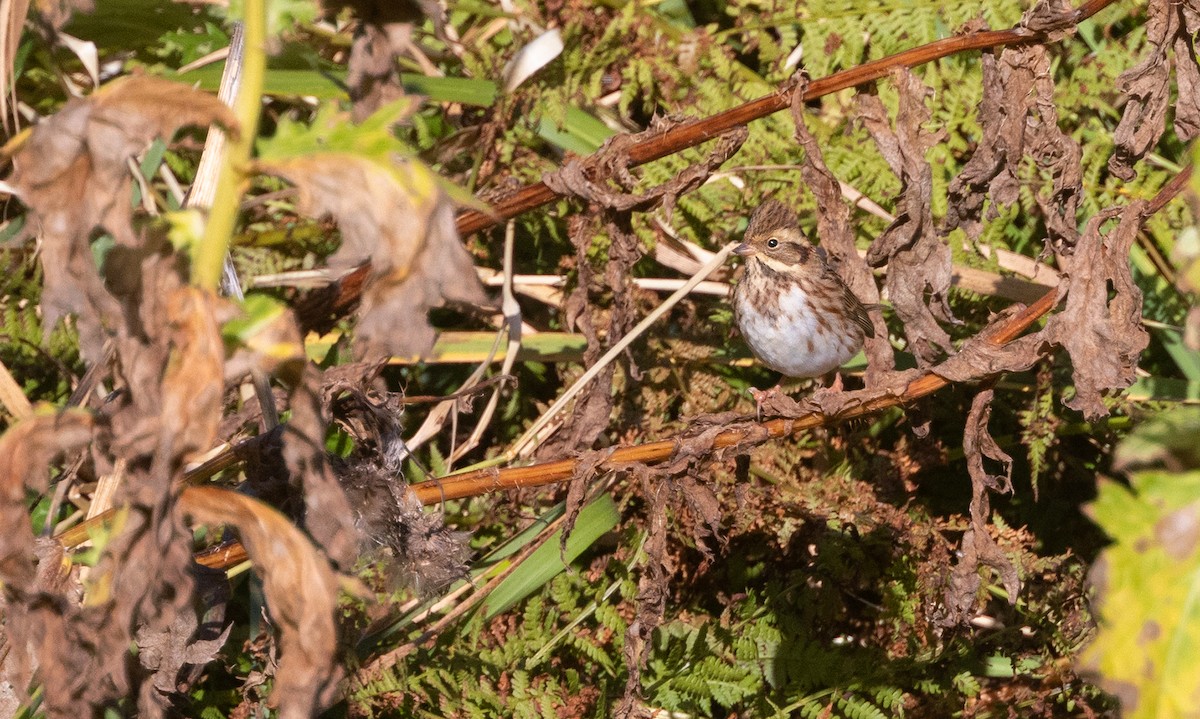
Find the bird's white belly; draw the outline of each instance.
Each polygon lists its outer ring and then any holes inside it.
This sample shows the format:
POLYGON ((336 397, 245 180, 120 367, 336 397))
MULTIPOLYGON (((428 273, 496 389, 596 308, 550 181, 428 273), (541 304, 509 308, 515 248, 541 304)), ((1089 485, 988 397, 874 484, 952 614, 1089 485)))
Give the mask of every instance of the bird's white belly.
POLYGON ((853 333, 847 331, 835 317, 828 317, 823 325, 817 321, 806 295, 797 286, 792 286, 778 298, 778 307, 767 313, 761 312, 739 297, 737 308, 738 323, 743 335, 754 354, 763 364, 789 377, 799 378, 816 377, 836 369, 857 353, 853 333))

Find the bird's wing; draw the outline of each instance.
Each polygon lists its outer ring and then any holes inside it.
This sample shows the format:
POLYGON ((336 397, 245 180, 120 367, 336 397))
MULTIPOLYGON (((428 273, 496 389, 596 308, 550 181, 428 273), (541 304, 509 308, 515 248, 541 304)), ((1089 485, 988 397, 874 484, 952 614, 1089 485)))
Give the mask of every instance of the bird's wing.
POLYGON ((840 276, 830 270, 830 273, 841 288, 843 305, 853 322, 861 328, 866 338, 875 338, 874 326, 866 308, 840 276))

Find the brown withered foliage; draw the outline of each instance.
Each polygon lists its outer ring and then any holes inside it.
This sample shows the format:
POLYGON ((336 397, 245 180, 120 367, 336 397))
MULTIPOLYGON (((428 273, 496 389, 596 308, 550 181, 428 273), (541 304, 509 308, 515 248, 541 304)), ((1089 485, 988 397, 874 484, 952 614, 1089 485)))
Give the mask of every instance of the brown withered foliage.
POLYGON ((997 571, 1012 603, 1016 601, 1021 585, 1017 569, 1005 555, 989 532, 988 518, 990 514, 989 491, 1012 493, 1012 458, 1000 449, 988 431, 993 389, 980 390, 973 400, 964 433, 963 447, 972 484, 972 498, 970 504, 970 526, 962 538, 960 548, 961 556, 950 576, 945 596, 946 608, 942 621, 946 626, 956 626, 970 619, 979 600, 979 591, 982 584, 978 566, 986 565, 997 571), (1000 475, 988 473, 983 465, 985 458, 1001 463, 1005 472, 1000 475))
POLYGON ((304 500, 301 523, 340 569, 348 569, 357 557, 360 538, 353 522, 353 513, 345 492, 334 472, 324 444, 328 422, 321 403, 322 372, 311 363, 306 363, 301 375, 290 396, 291 419, 284 428, 282 454, 290 475, 291 485, 304 500))
MULTIPOLYGON (((466 545, 395 479, 404 456, 397 398, 380 391, 378 361, 322 372, 306 360, 293 316, 229 359, 219 328, 236 310, 188 284, 188 262, 153 228, 138 228, 130 209, 128 163, 152 138, 168 138, 184 124, 233 126, 227 110, 204 93, 134 77, 68 106, 42 124, 13 158, 16 170, 10 182, 28 206, 43 245, 46 330, 67 314, 78 315, 84 352, 114 393, 85 410, 35 417, 0 438, 0 514, 10 531, 0 539, 0 573, 10 654, 2 667, 12 686, 24 688, 35 675, 46 688, 46 712, 53 717, 89 715, 123 697, 136 696, 139 714, 153 718, 177 709, 180 696, 230 635, 222 579, 203 575, 192 563, 192 535, 185 521, 234 528, 262 576, 280 656, 270 703, 285 719, 311 716, 334 703, 342 673, 336 625, 339 575, 367 550, 392 551, 417 588, 436 589, 463 575, 466 545), (91 445, 86 460, 97 474, 124 467, 113 536, 88 585, 62 571, 62 547, 33 537, 24 491, 45 491, 51 461, 91 445), (290 517, 242 493, 185 486, 185 466, 220 441, 234 388, 252 367, 268 369, 285 387, 289 420, 252 459, 285 493, 290 517), (324 448, 333 412, 360 448, 346 462, 332 458, 324 448), (88 242, 97 229, 117 238, 103 274, 96 271, 88 242)), ((951 189, 950 212, 940 226, 933 221, 933 175, 926 156, 943 135, 930 131, 929 90, 906 68, 891 73, 900 108, 892 118, 877 95, 862 93, 855 113, 901 183, 892 224, 875 239, 864 262, 857 257, 850 209, 803 118, 802 92, 791 86, 796 137, 804 152, 801 175, 817 200, 818 233, 856 294, 871 305, 877 338, 868 344, 867 389, 766 406, 790 417, 816 411, 832 417, 857 402, 903 393, 925 370, 953 382, 977 384, 962 440, 971 486, 968 524, 955 562, 942 525, 911 542, 933 556, 918 568, 923 586, 938 583, 942 606, 919 609, 947 629, 971 620, 981 602, 982 568, 996 572, 1013 602, 1022 588, 1023 559, 1004 552, 1004 536, 990 523, 990 492, 1011 493, 1013 462, 989 433, 994 381, 1002 374, 1028 368, 1061 347, 1071 359, 1076 394, 1066 403, 1092 420, 1106 414, 1105 396, 1130 384, 1147 339, 1127 255, 1150 210, 1144 201, 1101 211, 1077 232, 1082 175, 1080 146, 1059 128, 1049 52, 1033 42, 983 57, 982 135, 951 189), (956 348, 950 334, 951 232, 961 227, 970 240, 979 238, 985 213, 1017 201, 1030 166, 1048 181, 1033 192, 1064 279, 1056 293, 1061 306, 1041 331, 1011 342, 995 341, 1019 306, 1002 312, 956 348), (897 371, 871 267, 886 273, 884 288, 921 370, 897 371)), ((343 242, 328 264, 338 272, 369 264, 355 340, 359 358, 424 354, 433 344, 427 310, 445 303, 488 304, 444 193, 424 175, 405 192, 386 175, 419 172, 400 160, 386 168, 345 156, 315 155, 257 166, 297 186, 300 212, 335 219, 343 242)), ((673 532, 698 554, 699 574, 724 550, 727 508, 714 476, 728 456, 768 441, 764 425, 730 413, 692 421, 663 465, 608 465, 613 448, 597 449, 611 429, 616 385, 642 379, 631 353, 594 380, 559 433, 539 449, 543 456, 579 456, 568 487, 562 547, 599 471, 621 472, 647 536, 624 651, 629 674, 618 716, 640 712, 641 677, 681 568, 671 540, 673 532), (739 445, 718 451, 716 437, 733 429, 746 432, 739 445)), ((748 135, 744 127, 725 133, 709 153, 666 184, 644 190, 631 168, 629 148, 674 126, 658 121, 646 134, 615 138, 590 159, 571 159, 544 183, 587 208, 569 221, 576 282, 563 307, 568 326, 588 338, 584 363, 591 367, 638 319, 634 270, 644 253, 633 218, 696 189, 737 152, 748 135), (598 235, 608 242, 603 264, 592 259, 598 235)), ((1190 139, 1200 129, 1200 76, 1190 38, 1200 26, 1196 2, 1153 1, 1148 29, 1155 51, 1122 80, 1130 98, 1119 128, 1112 172, 1126 177, 1163 131, 1174 66, 1181 97, 1175 115, 1176 134, 1190 139)), ((410 49, 409 10, 353 3, 364 20, 351 51, 349 86, 357 117, 400 95, 397 56, 410 49)), ((1064 31, 1074 21, 1062 0, 1039 3, 1022 22, 1032 32, 1064 31)), ((896 534, 912 528, 901 512, 862 491, 850 510, 876 511, 896 534)))
POLYGON ((271 620, 279 627, 281 655, 269 704, 285 719, 301 719, 330 706, 334 700, 343 669, 338 661, 337 634, 334 621, 339 581, 329 562, 288 519, 267 505, 240 493, 213 487, 190 487, 181 495, 180 510, 202 524, 234 526, 263 580, 263 589, 271 610, 271 620))
POLYGON ((90 97, 71 99, 59 112, 40 123, 12 158, 14 172, 9 180, 20 200, 33 211, 35 221, 30 228, 41 240, 44 286, 42 297, 43 321, 46 337, 63 315, 76 314, 83 356, 98 362, 107 329, 119 324, 120 309, 104 288, 89 247, 93 229, 108 231, 120 246, 138 247, 141 243, 132 226, 131 191, 127 162, 155 139, 168 139, 182 126, 217 123, 236 133, 236 121, 228 107, 213 96, 184 85, 149 76, 135 76, 112 82, 90 97))
MULTIPOLYGON (((741 127, 723 136, 709 154, 665 183, 645 190, 637 188, 637 179, 631 172, 628 148, 640 139, 665 133, 674 123, 658 120, 647 132, 614 137, 585 162, 573 158, 560 170, 542 177, 548 186, 565 195, 578 197, 589 204, 586 216, 576 216, 570 219, 570 237, 575 249, 576 283, 565 303, 564 312, 567 328, 576 328, 587 338, 584 366, 592 366, 608 348, 618 341, 635 324, 632 269, 645 253, 632 227, 632 211, 647 211, 661 203, 668 215, 677 197, 698 187, 739 149, 749 133, 741 127), (609 242, 602 273, 591 263, 590 250, 601 229, 609 242)), ((612 390, 617 364, 607 366, 578 397, 571 421, 537 451, 542 457, 590 448, 607 427, 614 404, 612 390)), ((628 374, 636 379, 639 372, 630 359, 627 365, 628 374)))
POLYGON ((623 698, 613 714, 621 719, 639 716, 641 689, 640 671, 649 658, 654 630, 661 624, 665 615, 669 582, 672 572, 668 562, 668 494, 671 490, 667 483, 655 481, 656 477, 647 467, 639 465, 629 468, 647 501, 646 537, 643 547, 645 558, 641 564, 636 596, 637 612, 633 621, 629 623, 625 638, 624 657, 629 673, 623 698))
POLYGON ((413 41, 414 23, 418 23, 426 16, 433 20, 436 31, 441 35, 445 24, 445 10, 438 3, 431 0, 399 0, 334 0, 322 3, 327 11, 334 15, 343 8, 353 8, 358 21, 348 60, 346 84, 352 104, 352 115, 355 121, 362 121, 381 107, 405 94, 400 77, 398 58, 405 55, 419 56, 420 51, 413 41))
POLYGON ((300 194, 298 210, 313 217, 330 216, 337 222, 343 238, 340 248, 327 260, 331 269, 348 271, 370 261, 370 269, 363 292, 355 336, 355 351, 359 358, 424 355, 434 344, 434 331, 427 320, 427 310, 449 301, 479 307, 489 303, 470 258, 455 229, 453 207, 428 172, 397 157, 394 167, 384 167, 362 158, 330 153, 259 164, 262 171, 278 175, 296 185, 300 194), (401 184, 394 175, 408 178, 401 184))
POLYGON ((1042 44, 1003 49, 999 55, 986 51, 982 57, 984 92, 978 115, 983 134, 973 154, 949 188, 950 204, 943 222, 943 233, 961 227, 972 240, 977 239, 982 229, 984 200, 991 200, 988 218, 999 217, 998 208, 1016 203, 1020 186, 1019 173, 1023 162, 1031 162, 1053 179, 1050 193, 1038 192, 1036 198, 1046 223, 1048 245, 1059 252, 1072 247, 1077 238, 1077 207, 1082 188, 1081 147, 1059 128, 1049 54, 1042 44))
POLYGON ((1170 74, 1174 67, 1178 89, 1175 108, 1174 130, 1180 141, 1190 141, 1200 130, 1200 67, 1197 63, 1193 39, 1200 26, 1200 4, 1193 0, 1155 0, 1147 5, 1146 34, 1153 48, 1142 62, 1122 74, 1117 83, 1127 99, 1120 122, 1114 133, 1115 151, 1109 162, 1109 170, 1119 178, 1128 180, 1136 176, 1132 165, 1142 158, 1157 142, 1164 131, 1171 98, 1170 74))
POLYGON ((38 416, 20 423, 0 438, 0 518, 7 529, 0 538, 0 574, 3 578, 3 605, 4 631, 8 651, 2 665, 2 678, 19 690, 27 686, 37 670, 57 680, 46 686, 45 703, 48 716, 70 716, 77 697, 84 692, 82 671, 89 669, 86 654, 74 651, 73 644, 81 638, 91 639, 85 625, 77 621, 80 610, 74 600, 77 591, 57 579, 51 570, 61 568, 61 556, 39 550, 24 502, 26 489, 43 490, 49 482, 49 465, 56 457, 79 450, 91 440, 93 424, 90 414, 77 410, 68 413, 38 416), (75 636, 84 629, 83 637, 75 636))
MULTIPOLYGON (((858 299, 868 306, 878 305, 880 294, 869 266, 857 253, 848 204, 844 201, 840 183, 826 165, 819 144, 808 129, 804 121, 803 90, 807 83, 800 83, 793 91, 792 113, 796 138, 805 152, 800 169, 807 188, 817 200, 817 232, 821 245, 837 263, 837 270, 858 299)), ((875 328, 874 337, 866 339, 864 350, 868 358, 868 366, 865 377, 866 385, 871 386, 881 379, 882 374, 895 368, 894 353, 887 339, 887 330, 880 311, 876 309, 870 313, 875 328)))
POLYGON ((932 133, 925 129, 931 116, 924 102, 930 91, 908 69, 896 69, 892 76, 901 97, 894 130, 880 100, 875 95, 862 95, 859 100, 860 120, 870 133, 892 170, 901 180, 902 188, 895 212, 896 220, 871 244, 865 260, 873 267, 887 266, 885 286, 895 311, 904 324, 906 336, 920 366, 929 366, 942 354, 953 352, 950 337, 938 322, 956 322, 947 303, 951 279, 951 255, 949 247, 938 238, 932 217, 932 173, 925 156, 929 149, 941 139, 944 133, 932 133))
POLYGON ((1105 393, 1126 388, 1134 382, 1138 358, 1150 342, 1142 321, 1142 294, 1134 282, 1128 258, 1130 249, 1146 218, 1144 201, 1137 201, 1126 207, 1103 210, 1090 219, 1074 253, 1064 259, 1067 277, 1061 292, 1066 294, 1064 309, 1051 317, 1041 335, 1045 341, 1064 347, 1071 358, 1076 396, 1066 402, 1067 406, 1082 412, 1089 420, 1107 416, 1109 412, 1101 398, 1105 393), (1119 216, 1117 226, 1106 233, 1102 227, 1119 216))
POLYGON ((223 313, 215 299, 184 284, 185 262, 155 230, 139 231, 133 227, 128 162, 154 138, 168 139, 182 125, 219 123, 232 130, 235 123, 227 108, 209 95, 158 79, 133 76, 113 83, 89 98, 70 101, 61 112, 37 126, 13 158, 15 170, 10 182, 28 207, 43 248, 45 327, 50 330, 64 313, 77 314, 84 356, 100 361, 106 341, 114 348, 112 376, 119 390, 96 414, 91 456, 97 470, 109 474, 117 464, 125 467, 116 499, 126 507, 98 567, 85 605, 64 597, 41 603, 39 618, 29 625, 58 635, 49 645, 57 656, 41 658, 40 670, 52 716, 77 715, 125 696, 136 696, 143 716, 161 716, 169 701, 129 663, 129 645, 136 633, 153 645, 192 610, 191 537, 173 508, 185 461, 213 445, 223 406, 224 350, 216 322, 223 313), (109 231, 117 243, 106 262, 104 279, 97 272, 89 246, 94 229, 109 231))
POLYGON ((0 569, 7 589, 8 641, 40 650, 11 652, 4 668, 10 685, 23 690, 37 671, 50 717, 89 714, 124 697, 136 697, 140 716, 164 716, 223 645, 229 628, 212 581, 199 584, 192 557, 193 535, 182 520, 186 512, 205 522, 237 524, 264 577, 273 620, 283 627, 279 642, 283 657, 275 683, 281 716, 306 716, 331 703, 337 680, 334 611, 338 587, 328 558, 346 567, 358 556, 359 542, 349 503, 325 453, 321 373, 305 361, 294 319, 286 315, 263 330, 227 364, 220 324, 237 314, 232 305, 188 284, 188 263, 155 226, 135 227, 130 207, 128 162, 154 138, 167 138, 182 124, 234 123, 225 106, 206 94, 159 80, 136 77, 117 82, 88 99, 75 101, 37 127, 15 156, 12 183, 28 206, 43 247, 48 329, 67 311, 78 315, 83 350, 96 361, 111 353, 96 370, 116 391, 92 409, 21 423, 3 438, 10 451, 30 453, 5 464, 24 471, 8 480, 0 512, 23 517, 27 529, 12 533, 0 569), (181 505, 185 464, 215 446, 225 408, 227 380, 236 383, 254 366, 274 372, 293 386, 287 403, 292 413, 279 456, 303 501, 302 522, 322 547, 315 547, 281 516, 240 495, 197 494, 181 505), (37 577, 62 564, 47 553, 37 565, 22 487, 44 490, 43 472, 55 448, 67 451, 89 441, 93 472, 120 477, 115 500, 121 507, 82 604, 79 589, 36 586, 37 577), (96 229, 108 231, 118 240, 98 274, 88 244, 96 229), (131 642, 139 646, 136 662, 130 654, 131 642))

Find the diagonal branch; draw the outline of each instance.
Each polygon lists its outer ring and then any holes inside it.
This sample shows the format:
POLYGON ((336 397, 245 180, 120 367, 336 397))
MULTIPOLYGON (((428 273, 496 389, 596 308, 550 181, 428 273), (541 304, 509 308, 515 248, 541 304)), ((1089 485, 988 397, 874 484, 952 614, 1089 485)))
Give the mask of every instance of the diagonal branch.
MULTIPOLYGON (((1008 30, 976 32, 942 39, 842 71, 811 82, 804 91, 803 101, 809 101, 888 76, 893 67, 914 67, 958 53, 1032 42, 1044 42, 1050 39, 1049 32, 1035 32, 1019 26, 1008 30)), ((791 85, 785 85, 781 90, 710 117, 681 124, 629 147, 628 154, 632 166, 644 164, 712 140, 733 128, 789 108, 792 102, 791 85)), ((458 231, 463 235, 491 227, 499 222, 543 205, 559 196, 542 181, 525 187, 493 206, 491 215, 471 210, 457 217, 458 231)), ((1111 4, 1114 0, 1089 0, 1070 14, 1068 26, 1077 25, 1111 4)))
MULTIPOLYGON (((1050 41, 1052 33, 1077 25, 1112 4, 1115 0, 1089 0, 1071 12, 1056 18, 1052 29, 1034 30, 1020 26, 1006 30, 977 32, 946 38, 867 63, 812 81, 804 90, 803 101, 809 101, 885 77, 896 67, 914 67, 959 53, 1029 43, 1050 41)), ((638 166, 699 145, 716 138, 733 128, 789 108, 793 99, 791 85, 787 84, 778 91, 713 116, 681 124, 628 146, 627 153, 631 166, 638 166)), ((521 188, 492 206, 488 212, 469 210, 457 216, 456 226, 461 235, 477 232, 555 200, 559 195, 542 181, 521 188)), ((341 315, 351 310, 360 296, 368 267, 363 266, 350 273, 325 292, 320 292, 321 300, 305 304, 302 309, 312 308, 341 315)), ((586 167, 596 155, 592 155, 580 162, 586 167)))

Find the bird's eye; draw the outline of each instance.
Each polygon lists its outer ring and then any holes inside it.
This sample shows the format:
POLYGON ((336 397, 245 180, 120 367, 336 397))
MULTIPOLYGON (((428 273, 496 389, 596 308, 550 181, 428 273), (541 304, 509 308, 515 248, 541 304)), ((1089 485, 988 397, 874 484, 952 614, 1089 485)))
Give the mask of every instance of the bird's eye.
POLYGON ((779 245, 779 241, 775 238, 769 238, 766 244, 768 248, 773 249, 777 248, 779 245))

